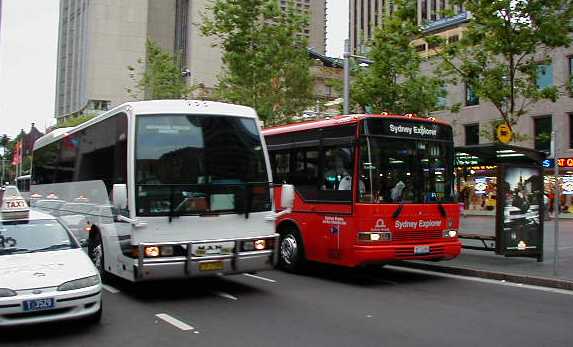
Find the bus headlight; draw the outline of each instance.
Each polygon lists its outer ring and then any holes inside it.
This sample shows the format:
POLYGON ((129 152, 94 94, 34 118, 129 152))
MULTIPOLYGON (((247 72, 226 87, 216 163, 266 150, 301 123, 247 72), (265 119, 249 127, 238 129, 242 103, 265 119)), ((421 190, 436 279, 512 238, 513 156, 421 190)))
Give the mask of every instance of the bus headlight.
POLYGON ((444 230, 443 233, 443 237, 446 238, 453 238, 457 236, 457 230, 453 229, 449 229, 451 230, 444 230))
POLYGON ((388 241, 392 240, 392 233, 390 232, 359 232, 358 235, 358 239, 361 241, 388 241))
POLYGON ((157 257, 160 255, 160 251, 158 246, 146 246, 144 249, 144 253, 146 257, 157 257))
POLYGON ((173 256, 174 254, 174 247, 172 246, 161 246, 160 248, 160 252, 161 256, 173 256))
POLYGON ((254 243, 254 248, 257 250, 264 250, 266 246, 266 241, 264 240, 256 240, 254 243))

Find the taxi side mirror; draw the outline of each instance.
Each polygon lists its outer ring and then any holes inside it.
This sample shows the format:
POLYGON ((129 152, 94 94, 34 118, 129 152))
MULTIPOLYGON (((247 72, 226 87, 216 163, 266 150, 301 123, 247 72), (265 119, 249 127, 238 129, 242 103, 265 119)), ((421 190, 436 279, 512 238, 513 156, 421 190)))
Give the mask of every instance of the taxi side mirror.
POLYGON ((281 194, 281 207, 284 209, 292 209, 294 204, 294 196, 295 198, 294 185, 284 184, 282 185, 281 194))
POLYGON ((127 200, 128 202, 127 193, 127 186, 124 184, 114 184, 112 190, 112 203, 115 208, 119 210, 126 209, 127 207, 127 200))

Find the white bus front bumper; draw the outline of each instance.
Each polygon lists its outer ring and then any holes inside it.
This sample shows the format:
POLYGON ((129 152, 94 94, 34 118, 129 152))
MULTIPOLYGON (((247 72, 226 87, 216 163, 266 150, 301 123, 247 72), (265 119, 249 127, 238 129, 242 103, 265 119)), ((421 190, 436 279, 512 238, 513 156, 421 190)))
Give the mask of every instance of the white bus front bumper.
POLYGON ((216 274, 232 274, 262 271, 272 269, 278 260, 278 233, 269 236, 242 238, 238 239, 210 240, 163 243, 139 243, 138 257, 133 267, 136 281, 170 279, 187 277, 206 276, 216 274), (198 256, 194 256, 191 251, 194 245, 201 244, 207 245, 221 242, 235 242, 233 254, 198 256), (165 245, 184 245, 187 251, 187 256, 149 258, 144 256, 144 247, 149 246, 162 246, 165 245), (245 251, 240 250, 240 243, 244 241, 256 240, 259 239, 274 239, 272 249, 245 251), (209 264, 214 265, 208 270, 204 264, 209 264))

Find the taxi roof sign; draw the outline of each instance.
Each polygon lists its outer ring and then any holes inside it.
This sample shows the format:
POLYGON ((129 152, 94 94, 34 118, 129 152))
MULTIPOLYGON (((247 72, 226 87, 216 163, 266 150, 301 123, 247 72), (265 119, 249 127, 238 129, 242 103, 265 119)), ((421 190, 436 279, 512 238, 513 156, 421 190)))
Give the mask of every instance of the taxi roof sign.
POLYGON ((18 219, 27 218, 29 213, 29 208, 25 200, 22 196, 18 190, 16 186, 7 186, 5 189, 1 198, 1 207, 2 219, 18 219))

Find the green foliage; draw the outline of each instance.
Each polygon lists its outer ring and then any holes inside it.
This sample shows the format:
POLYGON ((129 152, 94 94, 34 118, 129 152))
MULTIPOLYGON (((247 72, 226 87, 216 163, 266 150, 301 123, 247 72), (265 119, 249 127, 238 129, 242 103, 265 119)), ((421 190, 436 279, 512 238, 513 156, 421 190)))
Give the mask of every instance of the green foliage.
POLYGON ((376 30, 368 57, 374 61, 367 69, 361 69, 354 80, 352 87, 352 103, 371 107, 373 112, 406 113, 415 113, 421 115, 426 115, 439 108, 438 102, 440 97, 446 96, 442 81, 431 75, 423 75, 420 71, 421 64, 424 60, 410 43, 421 35, 420 29, 415 22, 416 1, 412 0, 397 1, 398 10, 391 16, 384 19, 384 26, 376 30))
POLYGON ((301 35, 308 23, 308 17, 299 12, 292 1, 288 2, 286 10, 282 11, 279 6, 279 2, 275 0, 214 0, 207 13, 203 14, 203 24, 201 28, 203 35, 215 37, 223 52, 224 71, 220 77, 215 96, 225 101, 247 105, 256 109, 260 118, 271 124, 281 123, 288 120, 289 116, 299 113, 312 103, 312 82, 310 74, 310 60, 306 52, 307 40, 301 35))
POLYGON ((442 58, 441 71, 449 83, 467 83, 479 97, 493 103, 503 120, 511 126, 516 124, 520 117, 528 112, 529 107, 542 100, 556 101, 561 94, 561 89, 567 86, 551 86, 539 89, 537 78, 540 64, 550 63, 549 49, 570 46, 573 29, 573 9, 571 0, 454 0, 453 3, 462 4, 473 15, 460 41, 449 45, 442 40, 438 42, 441 46, 438 55, 442 58))
POLYGON ((86 114, 75 117, 71 118, 70 118, 59 124, 57 124, 55 128, 75 127, 95 117, 97 115, 86 114))
POLYGON ((126 90, 134 99, 141 99, 142 94, 144 100, 159 99, 179 99, 189 97, 193 90, 193 87, 188 87, 182 73, 178 59, 179 58, 162 49, 154 42, 148 40, 146 44, 146 60, 139 59, 138 63, 144 66, 144 72, 141 76, 136 74, 136 69, 132 66, 128 66, 130 77, 135 83, 135 90, 131 89, 126 90))

